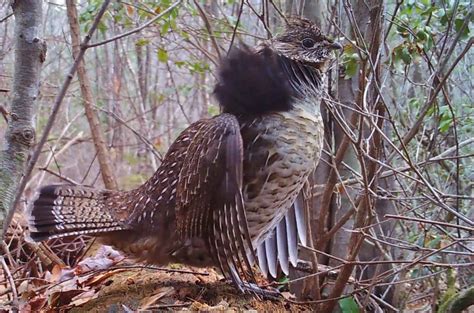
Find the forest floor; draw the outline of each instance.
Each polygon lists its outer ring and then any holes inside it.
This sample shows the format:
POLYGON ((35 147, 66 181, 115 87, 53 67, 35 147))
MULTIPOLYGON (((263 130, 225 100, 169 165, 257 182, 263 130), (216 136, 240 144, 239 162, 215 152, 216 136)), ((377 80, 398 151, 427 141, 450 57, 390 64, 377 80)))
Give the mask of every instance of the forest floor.
POLYGON ((97 297, 71 310, 71 312, 105 312, 123 312, 141 310, 161 310, 222 311, 240 311, 244 310, 269 311, 310 311, 311 307, 292 304, 284 300, 280 301, 261 300, 249 295, 242 295, 231 285, 220 280, 218 274, 212 269, 206 270, 208 276, 185 273, 173 273, 144 269, 118 273, 108 278, 98 292, 97 297))
MULTIPOLYGON (((132 263, 110 247, 103 246, 91 256, 84 259, 73 268, 56 266, 46 272, 41 280, 31 281, 27 284, 21 285, 18 289, 20 311, 39 311, 98 312, 134 312, 142 310, 201 311, 224 311, 228 312, 237 311, 314 311, 310 305, 299 305, 285 299, 292 296, 288 293, 283 293, 284 297, 280 300, 263 300, 251 295, 243 295, 229 283, 224 281, 222 275, 212 268, 192 268, 174 264, 166 268, 152 268, 132 263)), ((257 277, 259 285, 265 284, 265 280, 261 277, 257 277)))

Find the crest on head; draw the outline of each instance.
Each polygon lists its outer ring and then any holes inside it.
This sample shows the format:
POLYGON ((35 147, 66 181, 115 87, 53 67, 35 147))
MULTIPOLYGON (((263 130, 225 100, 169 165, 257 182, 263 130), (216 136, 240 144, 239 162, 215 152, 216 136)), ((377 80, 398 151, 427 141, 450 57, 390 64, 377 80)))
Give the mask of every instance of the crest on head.
POLYGON ((320 40, 321 34, 321 30, 316 24, 309 20, 305 18, 295 17, 287 19, 287 23, 285 27, 285 31, 281 35, 277 36, 279 40, 283 41, 288 40, 286 41, 292 40, 295 38, 302 40, 305 38, 311 38, 316 41, 320 40))
POLYGON ((271 40, 271 44, 277 53, 291 60, 301 62, 304 64, 320 69, 324 69, 325 65, 335 57, 333 50, 342 49, 341 44, 336 43, 321 33, 320 28, 313 22, 305 18, 289 18, 284 32, 271 40))

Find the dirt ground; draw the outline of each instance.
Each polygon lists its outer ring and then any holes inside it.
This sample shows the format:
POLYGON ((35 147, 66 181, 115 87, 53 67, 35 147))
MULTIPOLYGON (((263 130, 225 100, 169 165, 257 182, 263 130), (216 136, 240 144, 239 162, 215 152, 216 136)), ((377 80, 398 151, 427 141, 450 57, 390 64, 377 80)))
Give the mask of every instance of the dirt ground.
POLYGON ((131 312, 139 309, 143 310, 204 311, 240 311, 244 310, 269 311, 311 311, 311 307, 292 304, 284 300, 280 301, 261 300, 249 295, 242 295, 231 285, 219 279, 221 277, 212 269, 204 270, 208 275, 198 275, 187 273, 170 273, 161 271, 144 269, 134 269, 114 274, 105 280, 97 293, 97 297, 88 301, 82 305, 72 308, 70 312, 131 312))
MULTIPOLYGON (((166 268, 153 267, 136 264, 108 246, 102 246, 73 267, 57 264, 40 275, 23 281, 16 290, 17 298, 12 301, 10 308, 18 307, 21 312, 131 312, 150 310, 189 311, 279 311, 313 311, 314 307, 296 304, 291 300, 291 294, 283 291, 281 300, 264 300, 252 295, 244 295, 228 282, 213 268, 194 268, 173 264, 166 268)), ((261 277, 257 277, 258 284, 262 286, 267 282, 261 277)))

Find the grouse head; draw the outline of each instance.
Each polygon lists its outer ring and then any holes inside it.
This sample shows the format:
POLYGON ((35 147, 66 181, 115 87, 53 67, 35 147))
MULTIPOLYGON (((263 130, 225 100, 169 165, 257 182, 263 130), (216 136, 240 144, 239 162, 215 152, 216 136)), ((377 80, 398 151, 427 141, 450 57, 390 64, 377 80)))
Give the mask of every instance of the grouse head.
POLYGON ((288 21, 285 31, 271 40, 270 44, 276 53, 293 61, 325 71, 329 63, 335 58, 334 50, 342 49, 342 46, 322 34, 320 29, 312 22, 304 18, 293 18, 288 21))
POLYGON ((259 115, 271 112, 292 110, 295 99, 320 94, 324 74, 329 64, 334 58, 334 50, 343 48, 322 34, 318 27, 307 19, 295 18, 290 20, 284 33, 262 43, 255 50, 244 46, 240 48, 233 48, 227 57, 221 60, 218 70, 218 81, 215 88, 214 93, 221 106, 223 112, 239 115, 259 115))

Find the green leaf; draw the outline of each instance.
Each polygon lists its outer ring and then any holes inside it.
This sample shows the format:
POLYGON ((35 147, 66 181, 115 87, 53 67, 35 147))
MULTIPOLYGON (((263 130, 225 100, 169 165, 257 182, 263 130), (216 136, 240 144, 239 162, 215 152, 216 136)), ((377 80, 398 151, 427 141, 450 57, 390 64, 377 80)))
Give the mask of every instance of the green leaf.
POLYGON ((187 32, 182 30, 178 30, 179 33, 182 38, 183 36, 183 39, 187 40, 191 37, 190 36, 187 32))
POLYGON ((418 41, 423 42, 427 40, 429 35, 428 34, 428 33, 423 30, 421 30, 417 32, 416 35, 418 41))
POLYGON ((358 306, 353 297, 349 297, 339 300, 338 302, 342 312, 345 313, 359 313, 360 311, 358 306))
POLYGON ((448 14, 443 14, 440 19, 440 23, 444 26, 448 23, 448 14))
MULTIPOLYGON (((458 32, 460 32, 464 23, 464 19, 460 18, 456 18, 455 21, 455 30, 458 32)), ((461 37, 463 39, 467 39, 465 38, 469 37, 470 30, 469 29, 469 24, 467 24, 465 28, 462 30, 461 37)))
POLYGON ((435 235, 433 239, 428 242, 428 247, 435 249, 435 248, 439 248, 439 244, 440 244, 442 238, 440 237, 442 236, 436 235, 435 235))
POLYGON ((175 61, 175 65, 179 68, 182 68, 185 64, 186 66, 186 62, 182 61, 175 61))
POLYGON ((408 65, 409 64, 410 64, 412 60, 412 56, 407 47, 404 47, 401 51, 400 56, 404 63, 408 65))
MULTIPOLYGON (((408 102, 409 107, 412 109, 418 109, 420 107, 420 103, 419 99, 415 98, 410 98, 408 102)), ((431 114, 430 113, 426 113, 430 115, 433 113, 431 111, 431 114)))
POLYGON ((348 79, 356 75, 357 73, 359 62, 359 57, 357 53, 351 53, 351 50, 349 50, 343 54, 343 62, 345 71, 345 75, 344 79, 348 79))
POLYGON ((137 40, 135 44, 135 45, 140 47, 148 45, 150 42, 150 40, 143 38, 141 38, 137 40))
POLYGON ((345 64, 345 75, 344 79, 348 79, 356 75, 358 67, 358 63, 357 60, 351 59, 345 64))
POLYGON ((453 124, 453 118, 450 110, 448 105, 444 105, 439 107, 440 121, 438 128, 443 133, 448 131, 449 129, 453 124))
POLYGON ((220 114, 220 110, 218 106, 214 105, 210 105, 209 107, 208 105, 208 114, 210 117, 220 114))
POLYGON ((445 120, 444 115, 440 122, 439 126, 439 130, 443 133, 447 132, 452 124, 452 119, 448 117, 445 120))
POLYGON ((99 22, 97 27, 99 31, 103 34, 105 34, 108 28, 103 21, 101 21, 99 22))
POLYGON ((278 283, 280 283, 277 288, 277 289, 281 291, 287 288, 288 287, 289 279, 287 276, 283 276, 282 278, 278 279, 278 283))
POLYGON ((438 9, 434 6, 432 6, 430 7, 421 13, 422 16, 428 16, 437 10, 438 9))
POLYGON ((425 49, 427 50, 431 50, 434 45, 434 42, 432 36, 430 35, 427 39, 427 40, 424 44, 425 49))
POLYGON ((161 29, 161 34, 166 34, 169 30, 171 26, 170 21, 165 21, 162 26, 161 29))
POLYGON ((160 62, 165 63, 168 61, 168 54, 166 50, 162 48, 159 48, 157 53, 158 59, 160 62))
POLYGON ((187 62, 187 64, 188 68, 191 73, 204 73, 209 71, 210 69, 209 65, 205 63, 201 62, 187 62))

